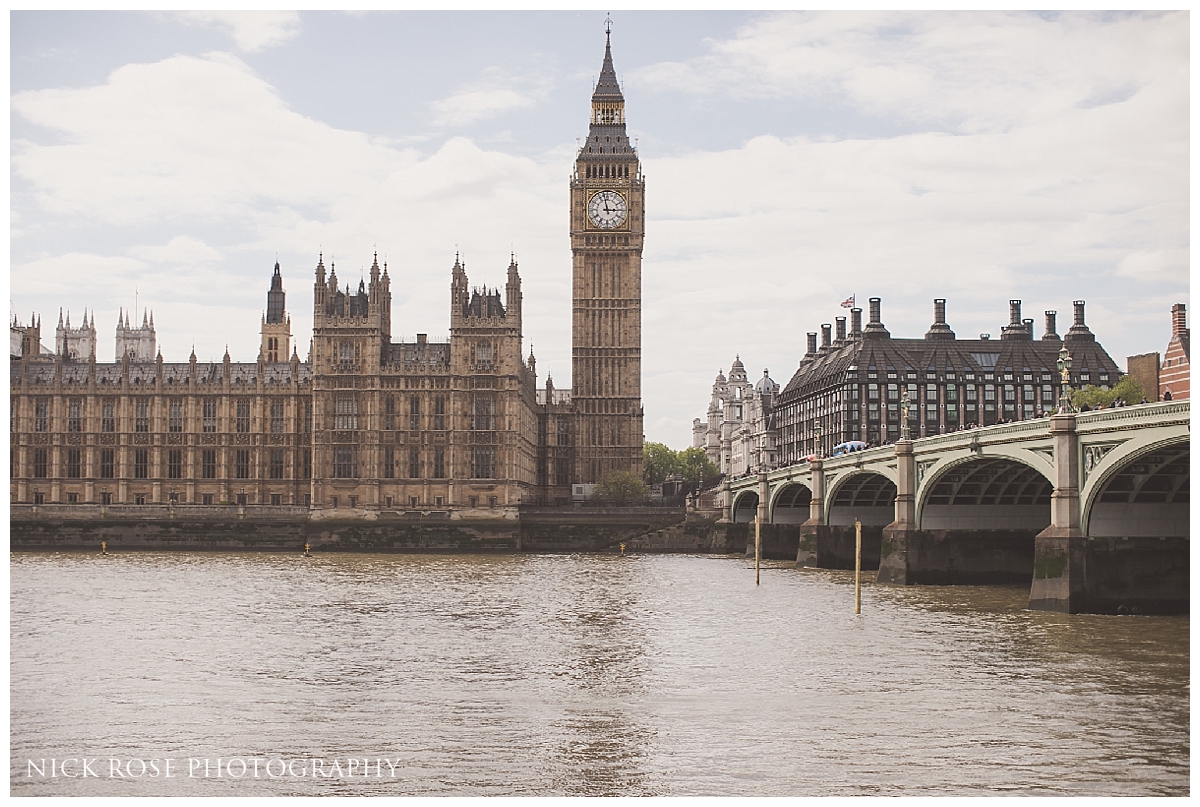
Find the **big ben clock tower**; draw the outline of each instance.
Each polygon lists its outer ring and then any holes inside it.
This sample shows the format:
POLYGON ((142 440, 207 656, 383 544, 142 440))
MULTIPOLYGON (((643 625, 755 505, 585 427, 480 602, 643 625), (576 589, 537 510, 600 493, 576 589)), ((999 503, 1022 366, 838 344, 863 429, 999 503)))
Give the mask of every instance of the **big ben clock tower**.
POLYGON ((580 148, 571 182, 571 237, 573 257, 572 397, 577 414, 575 482, 596 484, 615 471, 629 471, 640 475, 642 467, 643 423, 641 392, 641 259, 644 236, 644 183, 637 154, 626 133, 625 104, 611 59, 610 24, 606 24, 606 47, 602 68, 592 97, 590 126, 586 143, 580 148))

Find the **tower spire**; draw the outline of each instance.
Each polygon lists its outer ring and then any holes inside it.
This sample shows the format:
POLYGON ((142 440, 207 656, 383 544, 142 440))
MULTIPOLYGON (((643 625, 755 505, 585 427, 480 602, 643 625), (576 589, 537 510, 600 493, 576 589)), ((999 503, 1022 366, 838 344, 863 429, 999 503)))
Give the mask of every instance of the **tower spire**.
POLYGON ((593 101, 604 100, 623 100, 623 96, 618 82, 611 54, 611 18, 607 18, 606 23, 606 46, 601 71, 594 90, 593 101))

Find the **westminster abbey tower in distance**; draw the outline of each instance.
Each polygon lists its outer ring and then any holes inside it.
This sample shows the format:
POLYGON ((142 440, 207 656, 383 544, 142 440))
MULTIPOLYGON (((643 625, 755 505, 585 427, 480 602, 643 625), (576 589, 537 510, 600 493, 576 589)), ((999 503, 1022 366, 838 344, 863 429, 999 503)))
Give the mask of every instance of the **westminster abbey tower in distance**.
POLYGON ((318 257, 313 288, 313 330, 309 359, 301 362, 291 331, 280 267, 276 262, 268 293, 257 363, 197 362, 170 363, 156 350, 153 318, 144 316, 140 328, 123 312, 118 323, 116 362, 98 363, 95 317, 74 328, 60 319, 53 351, 41 347, 41 319, 11 322, 11 502, 34 504, 146 504, 308 507, 316 518, 385 512, 444 512, 453 517, 502 516, 522 504, 563 504, 616 471, 639 473, 642 465, 641 340, 641 257, 644 234, 644 189, 639 160, 626 131, 624 102, 607 40, 601 74, 593 92, 588 140, 580 149, 570 184, 570 234, 572 253, 572 388, 537 387, 535 356, 522 348, 522 285, 515 258, 509 265, 504 289, 470 286, 464 262, 457 255, 450 276, 449 338, 392 342, 390 276, 377 257, 359 288, 340 287, 335 266, 318 257))

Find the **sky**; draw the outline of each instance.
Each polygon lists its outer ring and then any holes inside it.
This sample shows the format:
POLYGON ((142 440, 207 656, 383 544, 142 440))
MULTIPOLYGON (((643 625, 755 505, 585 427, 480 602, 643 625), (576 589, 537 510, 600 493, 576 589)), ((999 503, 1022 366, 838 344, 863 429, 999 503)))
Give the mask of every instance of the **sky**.
MULTIPOLYGON (((1073 300, 1087 300, 1087 323, 1121 368, 1129 355, 1166 350, 1172 303, 1189 303, 1189 21, 1187 13, 878 12, 618 12, 612 14, 613 57, 646 177, 647 232, 643 260, 643 392, 646 438, 680 449, 690 445, 692 418, 705 416, 714 376, 740 356, 753 380, 764 371, 785 385, 805 351, 806 333, 847 314, 840 301, 882 297, 882 320, 894 337, 921 337, 933 320, 933 298, 947 299, 947 321, 960 337, 998 336, 1015 298, 1040 337, 1044 310, 1057 310, 1060 334, 1070 325, 1073 300)), ((42 343, 52 346, 59 311, 95 314, 101 361, 113 361, 118 311, 151 309, 165 361, 216 360, 255 361, 272 268, 279 261, 301 359, 311 337, 313 273, 320 252, 355 286, 377 251, 392 275, 393 339, 448 335, 450 271, 458 251, 473 285, 502 286, 514 252, 524 281, 524 349, 536 352, 540 387, 550 373, 560 389, 570 380, 569 178, 605 49, 603 12, 11 12, 10 314, 42 316, 42 343)))

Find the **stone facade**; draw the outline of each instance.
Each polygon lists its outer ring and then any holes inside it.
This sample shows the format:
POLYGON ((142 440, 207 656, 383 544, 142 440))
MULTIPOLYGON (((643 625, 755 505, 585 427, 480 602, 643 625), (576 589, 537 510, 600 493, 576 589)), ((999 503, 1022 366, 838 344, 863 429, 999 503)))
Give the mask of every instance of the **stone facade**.
POLYGON ((776 466, 778 459, 778 432, 773 411, 774 401, 780 386, 769 377, 769 370, 764 370, 763 377, 751 386, 740 356, 735 358, 728 378, 720 371, 714 382, 706 420, 693 419, 693 447, 703 448, 709 460, 724 475, 738 477, 776 466))
POLYGON ((357 290, 339 287, 335 267, 318 256, 313 291, 314 321, 310 357, 302 362, 294 349, 280 266, 276 262, 263 317, 257 363, 203 363, 167 363, 158 351, 152 314, 144 313, 140 327, 122 310, 116 329, 116 363, 97 363, 94 318, 77 329, 60 320, 54 352, 42 348, 37 315, 28 326, 11 322, 10 501, 25 504, 229 504, 307 507, 315 519, 402 511, 456 517, 512 517, 517 505, 569 503, 573 485, 596 483, 615 471, 641 472, 643 438, 640 387, 641 252, 644 233, 644 186, 637 154, 625 131, 624 104, 608 44, 594 94, 588 144, 580 148, 570 186, 570 230, 573 255, 573 389, 537 388, 534 355, 523 356, 521 278, 514 258, 503 289, 470 286, 464 262, 457 255, 450 273, 450 333, 443 340, 392 341, 390 277, 377 258, 357 290))
MULTIPOLYGON (((1148 402, 1157 402, 1159 398, 1160 361, 1161 361, 1160 353, 1154 352, 1127 357, 1127 373, 1142 387, 1148 402)), ((1137 403, 1137 401, 1130 401, 1127 403, 1137 403)))

